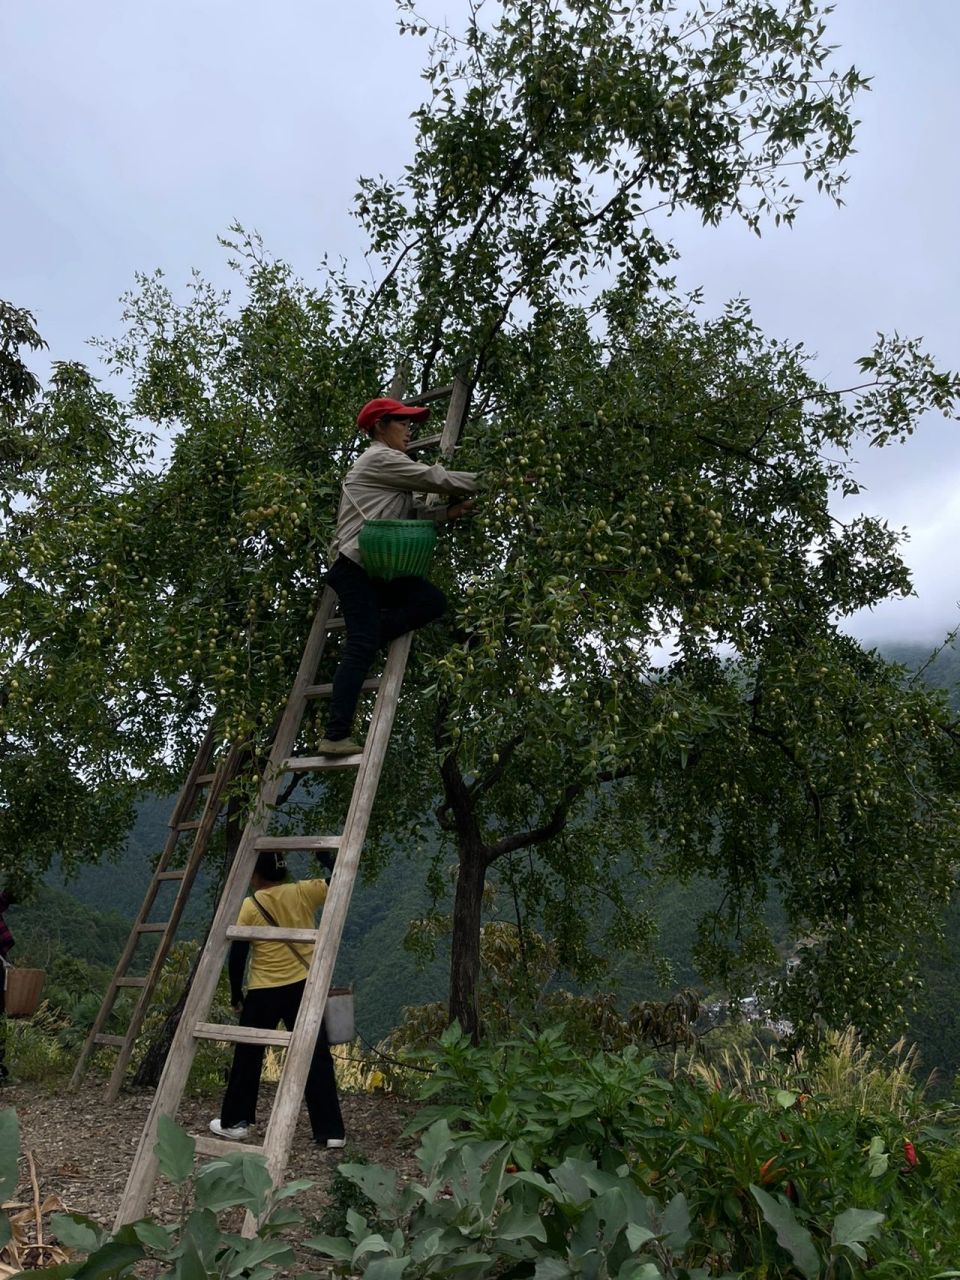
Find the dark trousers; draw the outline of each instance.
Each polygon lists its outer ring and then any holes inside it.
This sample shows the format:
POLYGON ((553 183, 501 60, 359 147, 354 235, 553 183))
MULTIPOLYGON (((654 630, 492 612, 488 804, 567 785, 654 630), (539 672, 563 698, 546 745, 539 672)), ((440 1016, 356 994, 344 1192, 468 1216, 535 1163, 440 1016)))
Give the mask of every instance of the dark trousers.
POLYGON ((344 650, 334 677, 325 732, 327 738, 335 740, 349 736, 361 688, 378 649, 404 633, 420 628, 442 616, 446 608, 446 600, 442 592, 422 577, 408 576, 386 581, 371 578, 360 565, 341 554, 328 572, 326 580, 338 595, 346 631, 344 650))
MULTIPOLYGON (((325 1030, 321 1025, 304 1092, 314 1138, 321 1141, 344 1137, 344 1127, 337 1094, 333 1064, 325 1030)), ((255 1124, 264 1046, 238 1043, 235 1047, 233 1063, 221 1110, 221 1124, 226 1128, 242 1123, 255 1124)), ((288 1030, 293 1029, 306 981, 275 987, 249 989, 245 994, 239 1025, 275 1030, 281 1021, 288 1030)))

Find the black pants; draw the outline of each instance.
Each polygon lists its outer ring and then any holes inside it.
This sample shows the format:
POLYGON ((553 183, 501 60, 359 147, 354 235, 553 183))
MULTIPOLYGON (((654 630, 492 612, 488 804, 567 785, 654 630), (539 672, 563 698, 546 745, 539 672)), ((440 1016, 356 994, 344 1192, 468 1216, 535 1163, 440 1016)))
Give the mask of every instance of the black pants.
POLYGON ((334 677, 325 733, 326 737, 335 740, 349 736, 361 688, 378 649, 404 633, 420 628, 442 616, 446 608, 446 600, 442 592, 424 578, 412 576, 398 578, 388 582, 371 578, 360 565, 341 555, 330 569, 326 580, 338 595, 346 630, 344 651, 334 677))
MULTIPOLYGON (((304 1092, 314 1138, 320 1141, 344 1137, 344 1127, 337 1094, 333 1065, 325 1030, 321 1025, 304 1092)), ((255 1123, 264 1046, 238 1043, 235 1047, 233 1063, 221 1110, 221 1124, 225 1127, 255 1123)), ((249 988, 244 999, 239 1025, 275 1030, 281 1021, 288 1030, 293 1029, 306 981, 302 981, 273 988, 249 988)))

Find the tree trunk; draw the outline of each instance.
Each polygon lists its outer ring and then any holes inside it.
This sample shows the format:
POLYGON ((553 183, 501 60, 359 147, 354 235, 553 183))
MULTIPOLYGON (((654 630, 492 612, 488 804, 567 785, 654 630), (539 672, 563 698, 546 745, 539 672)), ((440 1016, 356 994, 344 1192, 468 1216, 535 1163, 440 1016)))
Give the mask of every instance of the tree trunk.
POLYGON ((206 935, 195 956, 186 982, 176 1002, 167 1012, 163 1025, 149 1046, 131 1080, 132 1086, 155 1089, 159 1083, 160 1077, 170 1049, 206 940, 206 935))
POLYGON ((485 860, 479 849, 461 850, 459 872, 454 902, 451 956, 449 1008, 450 1022, 458 1021, 464 1031, 477 1043, 480 1037, 479 993, 481 915, 486 866, 485 860))

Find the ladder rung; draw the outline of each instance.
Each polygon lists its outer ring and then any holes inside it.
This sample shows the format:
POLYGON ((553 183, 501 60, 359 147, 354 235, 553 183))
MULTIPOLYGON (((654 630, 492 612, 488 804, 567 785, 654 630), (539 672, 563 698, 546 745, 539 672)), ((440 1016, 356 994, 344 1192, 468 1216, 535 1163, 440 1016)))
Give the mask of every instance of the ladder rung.
MULTIPOLYGON (((332 683, 308 686, 304 691, 304 696, 309 699, 329 697, 332 692, 332 683)), ((377 690, 381 683, 379 678, 372 678, 364 681, 361 687, 362 691, 368 691, 377 690)))
POLYGON ((194 781, 194 785, 205 785, 211 783, 217 776, 215 772, 199 775, 194 781))
POLYGON ((258 851, 319 850, 338 851, 341 840, 340 836, 264 836, 256 839, 254 848, 258 851))
POLYGON ((195 1140, 195 1153, 204 1156, 218 1156, 235 1151, 263 1154, 264 1149, 263 1145, 217 1138, 211 1135, 196 1135, 195 1140))
POLYGON ((451 395, 456 384, 452 383, 450 384, 430 389, 420 394, 412 397, 405 403, 414 404, 426 404, 438 399, 444 398, 451 395))
POLYGON ((201 824, 201 820, 191 820, 189 821, 181 822, 176 824, 175 830, 180 831, 198 830, 201 824))
POLYGON ((337 630, 341 630, 345 628, 345 621, 343 617, 335 617, 328 620, 326 624, 326 629, 328 632, 337 630))
POLYGON ((159 881, 165 881, 182 880, 186 873, 184 869, 160 872, 156 874, 155 879, 159 881))
POLYGON ((141 933, 162 933, 167 929, 169 922, 160 922, 158 923, 150 923, 138 924, 136 927, 136 932, 141 933))
POLYGON ((284 761, 283 770, 290 772, 307 772, 351 768, 359 766, 363 759, 363 753, 353 754, 354 755, 340 756, 292 757, 284 761))
POLYGON ((232 925, 225 930, 225 936, 230 940, 315 943, 318 933, 317 929, 302 929, 263 925, 246 926, 232 925))
POLYGON ((126 1044, 125 1037, 100 1033, 94 1037, 94 1043, 116 1047, 122 1047, 126 1044))
POLYGON ((417 439, 411 442, 406 449, 407 453, 414 453, 422 449, 438 446, 442 439, 442 434, 436 434, 417 439))
POLYGON ((147 985, 147 979, 144 977, 138 977, 130 978, 125 977, 117 979, 116 983, 117 987, 135 988, 145 988, 147 985))
POLYGON ((288 1031, 274 1030, 230 1024, 221 1024, 202 1022, 196 1025, 193 1032, 195 1038, 236 1043, 257 1044, 285 1047, 289 1044, 292 1033, 288 1031))

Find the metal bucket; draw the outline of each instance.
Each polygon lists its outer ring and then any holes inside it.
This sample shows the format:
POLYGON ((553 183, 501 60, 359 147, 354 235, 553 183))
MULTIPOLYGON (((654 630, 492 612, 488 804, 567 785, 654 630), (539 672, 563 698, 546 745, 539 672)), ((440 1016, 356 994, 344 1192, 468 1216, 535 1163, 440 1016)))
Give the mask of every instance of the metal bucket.
POLYGON ((324 1024, 329 1044, 351 1043, 355 1037, 353 987, 330 987, 324 1011, 324 1024))
POLYGON ((17 968, 8 965, 5 969, 5 988, 4 1011, 8 1017, 30 1017, 35 1013, 40 1001, 40 996, 45 978, 45 970, 39 969, 17 968))

